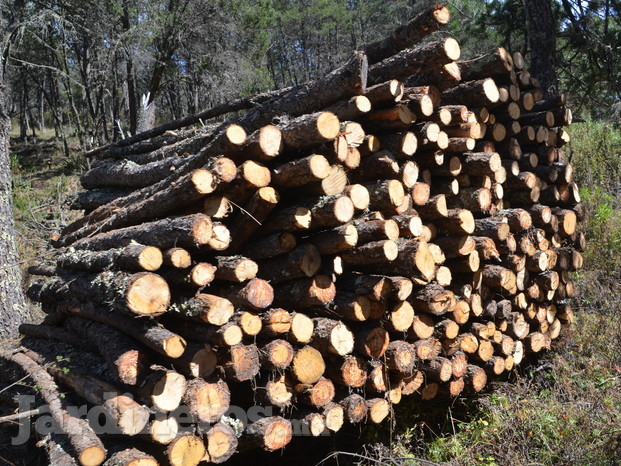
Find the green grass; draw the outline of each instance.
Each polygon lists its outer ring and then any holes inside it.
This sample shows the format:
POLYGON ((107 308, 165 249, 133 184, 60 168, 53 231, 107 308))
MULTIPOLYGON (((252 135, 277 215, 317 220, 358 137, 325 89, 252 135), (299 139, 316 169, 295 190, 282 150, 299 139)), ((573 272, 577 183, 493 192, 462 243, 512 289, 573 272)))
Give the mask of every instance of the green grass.
POLYGON ((59 232, 60 228, 70 220, 76 217, 77 213, 68 211, 65 201, 68 195, 78 190, 77 174, 81 171, 77 154, 68 158, 63 155, 61 144, 52 140, 38 140, 34 142, 12 142, 10 150, 14 211, 18 235, 18 246, 24 269, 47 256, 50 238, 59 232))

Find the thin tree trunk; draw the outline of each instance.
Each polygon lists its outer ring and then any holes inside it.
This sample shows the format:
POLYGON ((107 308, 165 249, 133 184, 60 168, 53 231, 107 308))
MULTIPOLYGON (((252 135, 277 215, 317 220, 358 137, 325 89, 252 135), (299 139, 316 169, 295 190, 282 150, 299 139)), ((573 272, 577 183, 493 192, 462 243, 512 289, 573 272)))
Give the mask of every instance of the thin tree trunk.
MULTIPOLYGON (((130 125, 130 131, 132 135, 136 134, 137 124, 137 104, 136 87, 134 73, 134 66, 130 51, 128 50, 126 54, 126 79, 128 94, 128 101, 130 125)), ((129 13, 129 5, 125 0, 123 3, 123 13, 121 19, 124 32, 128 33, 131 27, 129 13)))
POLYGON ((552 0, 523 0, 526 14, 526 24, 530 49, 531 61, 531 74, 540 80, 540 83, 547 97, 558 94, 558 80, 556 72, 556 23, 552 9, 552 0))

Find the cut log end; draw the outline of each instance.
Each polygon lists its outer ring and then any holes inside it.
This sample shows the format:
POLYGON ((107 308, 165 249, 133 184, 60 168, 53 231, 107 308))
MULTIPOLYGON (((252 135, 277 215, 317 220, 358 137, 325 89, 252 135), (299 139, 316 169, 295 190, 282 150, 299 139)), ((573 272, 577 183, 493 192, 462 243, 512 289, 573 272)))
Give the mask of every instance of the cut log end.
POLYGON ((215 188, 216 182, 214 175, 210 171, 203 169, 199 169, 192 173, 191 179, 195 189, 199 194, 208 194, 213 192, 215 188))
POLYGON ((177 438, 170 443, 167 452, 168 462, 173 466, 196 466, 201 462, 206 453, 206 449, 202 440, 194 435, 186 434, 177 438))
POLYGON ((225 132, 226 136, 229 142, 237 146, 240 146, 245 143, 247 136, 245 130, 241 126, 234 124, 227 126, 225 132))
POLYGON ((450 60, 454 61, 459 59, 461 53, 459 43, 453 38, 450 37, 445 39, 444 48, 446 55, 450 60))
POLYGON ((126 298, 128 308, 133 312, 140 315, 156 315, 165 312, 169 305, 171 297, 170 290, 166 281, 158 275, 150 273, 136 274, 129 287, 126 298))
POLYGON ((310 346, 306 346, 298 350, 293 359, 292 366, 293 372, 296 378, 301 382, 307 384, 312 384, 318 381, 324 373, 326 368, 324 360, 320 352, 316 349, 310 346))
POLYGON ((322 112, 320 116, 317 119, 317 131, 324 139, 329 140, 336 138, 339 133, 340 129, 340 124, 339 120, 337 116, 330 112, 322 112))
POLYGON ((101 447, 97 446, 89 446, 80 453, 78 459, 81 465, 86 466, 97 466, 103 463, 106 457, 106 452, 101 447))

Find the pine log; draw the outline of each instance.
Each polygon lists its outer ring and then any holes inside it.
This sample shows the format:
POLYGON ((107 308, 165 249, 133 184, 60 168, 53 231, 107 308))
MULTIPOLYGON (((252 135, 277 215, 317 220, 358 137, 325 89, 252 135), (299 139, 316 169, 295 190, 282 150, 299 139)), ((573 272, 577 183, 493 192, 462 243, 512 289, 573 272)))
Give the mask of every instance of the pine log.
POLYGON ((363 120, 363 127, 368 131, 372 130, 377 131, 403 131, 409 128, 412 123, 416 120, 416 116, 406 105, 398 105, 396 106, 384 109, 379 109, 369 113, 363 120))
POLYGON ((211 287, 214 294, 227 299, 236 306, 259 310, 268 308, 274 300, 275 293, 271 285, 263 279, 255 278, 244 284, 237 284, 215 288, 211 287))
POLYGON ((44 368, 22 353, 0 349, 0 358, 17 364, 35 383, 38 387, 49 408, 50 413, 57 425, 62 426, 63 430, 67 435, 73 452, 79 463, 85 466, 98 465, 104 462, 106 455, 105 447, 96 435, 87 422, 68 413, 62 405, 61 398, 57 385, 44 368))
POLYGON ((393 291, 393 285, 389 278, 381 275, 367 275, 354 272, 342 275, 337 279, 337 287, 343 289, 350 290, 359 295, 365 296, 372 300, 381 301, 392 295, 393 291))
POLYGON ((76 270, 89 271, 101 271, 112 268, 131 271, 155 271, 159 269, 163 262, 163 257, 161 251, 157 248, 150 246, 145 246, 138 244, 129 244, 127 247, 98 252, 81 251, 73 248, 69 248, 60 256, 56 260, 59 267, 76 270))
POLYGON ((69 306, 63 307, 63 311, 72 314, 105 324, 115 328, 130 336, 146 346, 161 354, 173 358, 177 358, 181 356, 185 350, 186 342, 179 336, 150 321, 144 320, 137 321, 128 316, 125 316, 113 311, 102 307, 96 308, 89 304, 78 307, 76 306, 69 306))
POLYGON ((189 433, 183 433, 170 442, 166 451, 168 463, 172 466, 196 466, 201 462, 205 455, 206 451, 204 443, 200 438, 189 433))
POLYGON ((246 140, 245 144, 235 157, 240 160, 257 160, 265 162, 272 160, 280 154, 282 149, 282 135, 279 129, 273 125, 265 125, 252 133, 246 140))
POLYGON ((215 278, 217 269, 214 265, 204 262, 199 262, 188 270, 178 269, 164 269, 160 271, 161 276, 171 285, 175 287, 186 288, 202 288, 210 284, 215 278))
POLYGON ((207 245, 212 238, 212 223, 210 218, 202 214, 196 214, 183 217, 172 217, 138 225, 100 233, 79 240, 72 244, 73 248, 80 249, 100 250, 116 248, 125 242, 134 241, 163 249, 179 246, 191 249, 207 245))
POLYGON ((164 251, 162 257, 164 266, 175 268, 182 269, 188 268, 191 264, 192 259, 190 254, 187 250, 178 247, 174 247, 164 251))
POLYGON ((411 374, 416 362, 416 349, 410 344, 403 341, 393 341, 388 346, 386 353, 386 367, 390 370, 396 371, 402 374, 411 374))
POLYGON ((324 318, 316 318, 314 321, 314 334, 311 344, 323 354, 329 353, 343 356, 352 352, 354 345, 354 336, 347 326, 340 321, 324 318))
POLYGON ((226 359, 223 364, 224 370, 227 380, 238 382, 242 382, 253 379, 260 372, 260 354, 257 346, 253 344, 249 345, 238 344, 231 347, 226 359))
POLYGON ((398 249, 396 243, 390 240, 382 240, 365 244, 343 252, 341 256, 345 263, 355 266, 362 265, 381 264, 392 261, 398 256, 398 249))
POLYGON ((423 385, 425 377, 421 371, 416 370, 409 374, 399 374, 397 381, 403 395, 410 395, 417 392, 423 385))
POLYGON ((306 184, 324 179, 329 175, 330 169, 330 165, 328 161, 324 156, 315 154, 307 157, 289 162, 279 166, 273 169, 273 183, 278 186, 289 187, 301 186, 306 184))
POLYGON ((449 21, 450 15, 448 8, 441 4, 437 4, 424 10, 406 24, 398 28, 387 37, 381 40, 368 45, 364 48, 369 60, 369 63, 373 64, 393 55, 404 49, 414 45, 433 32, 439 29, 449 21))
POLYGON ((499 91, 493 79, 488 78, 475 81, 468 81, 461 83, 454 87, 443 92, 442 97, 442 104, 461 105, 465 105, 469 107, 474 107, 496 103, 499 99, 499 91))
POLYGON ((195 378, 188 381, 186 390, 183 399, 185 405, 189 408, 189 412, 200 422, 213 423, 217 422, 229 408, 230 402, 230 393, 227 384, 221 380, 216 380, 211 383, 200 378, 195 378))
POLYGON ((149 272, 140 272, 135 274, 119 273, 108 271, 95 275, 76 275, 63 278, 59 277, 48 281, 40 287, 36 286, 31 287, 28 292, 30 297, 41 302, 69 302, 76 299, 86 302, 93 300, 106 303, 110 308, 120 312, 138 315, 159 315, 166 311, 170 302, 170 291, 166 282, 159 276, 149 272))
POLYGON ((393 103, 400 100, 404 92, 404 85, 399 80, 393 79, 383 83, 377 84, 367 88, 364 93, 365 97, 367 97, 374 107, 383 103, 393 103))
POLYGON ((320 352, 316 349, 310 346, 305 346, 297 351, 295 355, 291 366, 293 374, 298 381, 304 384, 314 384, 320 380, 326 369, 326 366, 323 358, 320 352))
POLYGON ((232 316, 234 312, 234 307, 230 300, 215 295, 200 293, 194 297, 186 300, 182 300, 175 302, 171 308, 171 312, 175 312, 187 317, 193 318, 195 320, 218 326, 225 324, 232 316))
POLYGON ((462 78, 467 81, 469 80, 478 79, 500 75, 505 75, 513 69, 513 60, 511 54, 502 47, 499 47, 492 52, 470 60, 465 60, 458 62, 462 78))
POLYGON ((305 277, 311 277, 318 271, 321 265, 321 261, 320 250, 312 244, 302 244, 288 254, 269 259, 261 262, 259 276, 265 280, 275 284, 281 283, 288 280, 305 277))
POLYGON ((409 77, 405 82, 408 86, 433 85, 437 87, 441 92, 447 89, 454 87, 461 79, 461 74, 458 66, 456 62, 450 62, 440 67, 419 73, 418 73, 409 77))
POLYGON ((222 422, 218 422, 209 429, 205 435, 205 440, 207 452, 204 458, 208 456, 210 463, 220 464, 225 462, 233 456, 237 449, 238 441, 235 431, 231 426, 222 422))
POLYGON ((395 258, 391 264, 384 261, 378 262, 374 264, 374 270, 381 273, 404 275, 412 279, 420 279, 426 281, 432 280, 435 274, 435 264, 432 255, 426 242, 413 239, 399 239, 397 243, 397 253, 395 258))
POLYGON ((434 220, 434 224, 445 233, 457 235, 468 235, 475 232, 475 221, 471 211, 464 209, 449 209, 447 217, 443 218, 438 218, 434 220))
POLYGON ((118 199, 129 195, 132 191, 131 189, 115 188, 104 188, 92 190, 84 191, 68 197, 67 202, 71 210, 84 210, 87 214, 104 205, 114 202, 118 199))
POLYGON ((450 37, 444 39, 430 42, 424 45, 400 52, 392 56, 387 57, 382 61, 375 64, 369 68, 369 82, 373 84, 384 82, 390 79, 399 79, 429 70, 448 63, 459 58, 460 53, 460 49, 456 40, 450 37))
MULTIPOLYGON (((159 182, 148 189, 147 195, 141 195, 142 190, 120 199, 116 202, 103 206, 65 228, 62 237, 57 241, 58 246, 66 246, 80 239, 96 233, 100 234, 112 230, 139 224, 177 211, 181 207, 189 205, 199 200, 207 194, 212 193, 221 181, 218 177, 208 170, 200 169, 178 178, 175 182, 166 181, 161 187, 159 182)), ((156 245, 151 240, 141 244, 156 245)), ((168 247, 175 245, 168 242, 168 247)), ((131 238, 140 242, 139 238, 131 238)))
POLYGON ((505 217, 490 217, 485 219, 479 219, 475 220, 475 228, 474 233, 478 236, 486 236, 499 241, 505 241, 509 236, 510 232, 510 228, 505 217))
POLYGON ((71 388, 82 398, 90 403, 100 406, 103 412, 114 424, 120 433, 130 436, 136 435, 146 426, 149 418, 149 412, 147 408, 139 404, 131 398, 125 395, 119 395, 117 389, 109 384, 76 367, 60 367, 56 364, 49 365, 55 350, 51 348, 45 348, 49 356, 41 354, 29 349, 24 352, 31 359, 40 364, 48 363, 47 371, 63 384, 71 388))
POLYGON ((154 457, 135 448, 131 448, 122 450, 115 453, 105 461, 104 466, 157 466, 158 463, 154 457))
POLYGON ((278 194, 272 187, 264 187, 257 190, 245 205, 243 209, 231 224, 230 229, 232 241, 231 252, 238 252, 252 236, 254 233, 268 217, 280 199, 278 194))
POLYGON ((298 312, 291 313, 291 326, 289 338, 293 342, 299 344, 306 344, 310 341, 314 332, 314 324, 312 319, 306 315, 298 312))
POLYGON ((80 177, 80 182, 83 188, 87 189, 108 188, 128 188, 137 189, 149 186, 158 182, 167 177, 179 167, 186 163, 186 159, 179 157, 170 157, 159 161, 155 161, 144 164, 138 164, 129 160, 100 161, 91 169, 83 173, 80 177))
POLYGON ((301 150, 334 139, 338 134, 340 130, 340 123, 338 117, 330 112, 318 112, 316 113, 302 115, 281 126, 282 140, 285 147, 290 150, 301 150))
POLYGON ((353 424, 360 423, 365 419, 367 415, 367 411, 366 400, 361 396, 356 394, 352 394, 342 399, 339 404, 344 408, 344 416, 347 421, 353 424))
POLYGON ((345 416, 344 409, 341 405, 333 402, 326 405, 323 409, 324 421, 327 429, 332 432, 336 432, 340 430, 343 425, 345 416))
POLYGON ((341 121, 354 120, 360 117, 371 110, 372 105, 370 100, 364 96, 355 96, 348 99, 337 102, 324 110, 335 114, 341 121))
POLYGON ((275 374, 272 373, 258 381, 258 385, 254 394, 254 400, 259 403, 274 406, 283 409, 291 406, 294 398, 293 386, 287 376, 275 374))
POLYGON ((447 313, 451 304, 453 297, 453 293, 436 284, 429 284, 415 294, 411 301, 412 304, 416 310, 436 315, 441 315, 447 313))
POLYGON ((367 368, 366 361, 359 357, 350 355, 344 356, 331 356, 327 361, 326 376, 330 378, 333 382, 347 388, 347 389, 364 387, 367 381, 367 368))
POLYGON ((294 388, 296 395, 296 400, 310 406, 319 408, 324 407, 331 403, 335 395, 335 390, 334 385, 331 380, 321 377, 318 381, 313 384, 297 384, 294 388))
POLYGON ((262 365, 270 369, 283 370, 290 366, 294 356, 294 348, 285 340, 276 339, 263 346, 260 350, 262 365))
POLYGON ((121 382, 128 385, 136 385, 146 375, 149 359, 146 353, 138 347, 134 341, 121 332, 104 324, 77 317, 69 317, 66 322, 67 328, 73 333, 78 335, 91 345, 97 348, 98 353, 106 360, 108 366, 121 382))

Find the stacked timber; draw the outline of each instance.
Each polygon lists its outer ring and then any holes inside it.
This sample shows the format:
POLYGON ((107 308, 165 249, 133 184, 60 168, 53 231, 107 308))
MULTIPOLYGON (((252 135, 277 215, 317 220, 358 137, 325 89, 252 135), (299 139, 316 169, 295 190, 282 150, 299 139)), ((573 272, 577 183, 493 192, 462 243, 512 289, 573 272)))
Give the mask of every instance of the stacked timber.
MULTIPOLYGON (((581 267, 584 238, 577 225, 585 214, 562 147, 570 138, 563 128, 572 121, 563 96, 546 98, 536 79, 525 70, 523 57, 500 48, 476 59, 460 61, 459 45, 452 37, 426 37, 448 21, 448 9, 437 4, 320 80, 257 97, 248 113, 209 130, 176 137, 149 132, 150 141, 98 149, 100 160, 81 177, 86 190, 74 202, 87 213, 61 232, 55 263, 33 265, 30 272, 45 276, 28 290, 49 316, 42 325, 22 325, 23 349, 3 355, 40 379, 46 400, 55 398, 60 383, 104 410, 126 437, 138 435, 141 449, 116 452, 107 464, 158 461, 174 464, 222 463, 237 451, 257 446, 273 452, 285 446, 295 434, 317 435, 338 431, 344 423, 382 422, 406 395, 432 402, 436 396, 480 392, 490 378, 509 372, 529 354, 547 349, 573 317, 568 301, 574 293, 570 272, 581 267), (86 366, 65 373, 46 364, 59 343, 100 358, 107 368, 106 377, 96 376, 86 366), (258 404, 269 409, 270 415, 245 422, 227 415, 230 406, 247 410, 258 404), (189 412, 190 430, 174 415, 182 406, 189 412)), ((94 432, 76 437, 76 427, 70 433, 71 455, 82 464, 100 464, 106 457, 106 447, 94 432)), ((56 400, 55 417, 71 417, 56 400)))

